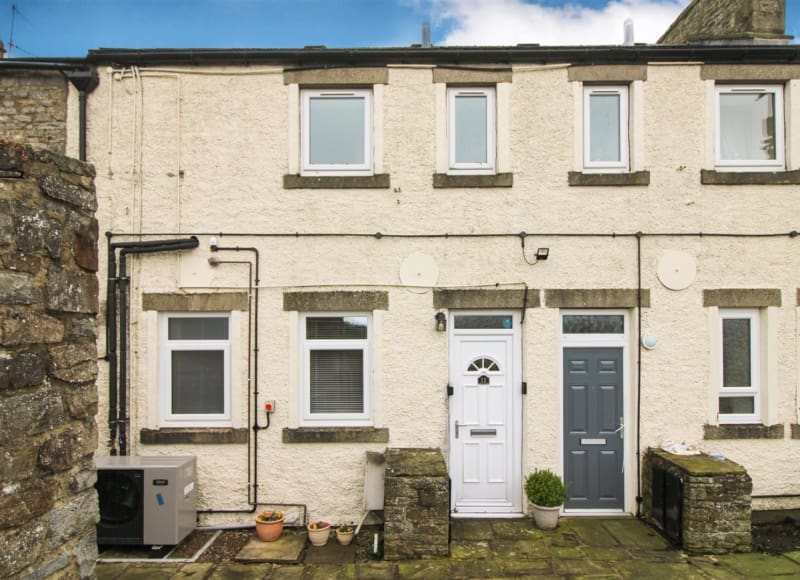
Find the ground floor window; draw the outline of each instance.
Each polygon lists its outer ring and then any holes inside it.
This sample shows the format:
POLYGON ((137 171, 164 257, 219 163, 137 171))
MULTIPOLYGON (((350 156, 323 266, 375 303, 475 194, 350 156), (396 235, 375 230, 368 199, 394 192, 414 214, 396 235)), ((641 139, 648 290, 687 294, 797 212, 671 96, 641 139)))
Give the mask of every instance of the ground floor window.
POLYGON ((719 310, 719 337, 721 348, 720 364, 719 417, 720 423, 747 423, 760 422, 759 387, 759 317, 757 309, 729 308, 719 310))
POLYGON ((372 315, 367 313, 309 314, 301 315, 302 370, 303 384, 302 418, 304 423, 316 425, 368 425, 371 421, 371 355, 372 315))
POLYGON ((162 313, 160 317, 160 384, 160 414, 162 426, 209 426, 230 425, 230 319, 228 314, 162 313))

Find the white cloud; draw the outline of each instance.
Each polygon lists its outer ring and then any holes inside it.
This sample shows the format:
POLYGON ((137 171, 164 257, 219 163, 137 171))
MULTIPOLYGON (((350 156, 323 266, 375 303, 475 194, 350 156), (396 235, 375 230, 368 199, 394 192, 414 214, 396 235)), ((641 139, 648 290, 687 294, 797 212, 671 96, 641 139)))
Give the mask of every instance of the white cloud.
POLYGON ((525 43, 536 43, 544 45, 622 45, 624 21, 629 18, 634 20, 634 42, 655 43, 690 0, 612 0, 597 9, 581 4, 581 0, 559 6, 551 6, 523 0, 429 0, 429 6, 434 22, 444 22, 451 31, 436 44, 451 45, 513 45, 525 43))

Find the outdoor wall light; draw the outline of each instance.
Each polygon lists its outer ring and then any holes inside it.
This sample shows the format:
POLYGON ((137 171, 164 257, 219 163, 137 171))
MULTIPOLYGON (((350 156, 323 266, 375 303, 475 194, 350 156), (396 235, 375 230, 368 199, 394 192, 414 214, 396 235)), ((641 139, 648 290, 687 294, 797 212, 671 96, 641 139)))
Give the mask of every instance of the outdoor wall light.
POLYGON ((440 332, 446 331, 447 327, 446 315, 441 311, 436 313, 435 317, 436 325, 436 330, 440 332))
POLYGON ((548 259, 549 255, 549 248, 543 247, 541 247, 536 249, 536 260, 539 261, 543 261, 548 259))
POLYGON ((642 346, 647 350, 651 350, 655 348, 658 342, 658 336, 652 333, 648 333, 642 337, 641 342, 642 346))

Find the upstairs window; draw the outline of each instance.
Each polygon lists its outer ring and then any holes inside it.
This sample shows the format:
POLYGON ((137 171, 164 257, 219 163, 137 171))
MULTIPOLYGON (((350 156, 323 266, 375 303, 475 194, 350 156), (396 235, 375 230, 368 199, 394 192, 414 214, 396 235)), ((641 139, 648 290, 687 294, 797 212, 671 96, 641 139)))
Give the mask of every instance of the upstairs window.
POLYGON ((322 174, 368 175, 372 173, 372 91, 365 89, 350 90, 344 89, 316 90, 306 89, 301 91, 302 113, 301 117, 302 153, 302 172, 307 175, 322 174))
POLYGON ((759 378, 760 374, 759 353, 759 318, 757 309, 740 309, 720 309, 720 339, 721 349, 720 373, 721 381, 719 397, 719 423, 760 423, 759 378))
POLYGON ((628 86, 584 86, 584 169, 591 171, 627 171, 629 167, 629 124, 628 86))
POLYGON ((716 166, 732 171, 759 170, 779 170, 784 168, 784 147, 783 87, 779 85, 717 85, 716 90, 716 166))
POLYGON ((452 87, 447 89, 448 115, 449 171, 460 173, 493 173, 495 169, 495 89, 490 87, 467 88, 463 87, 452 87))
POLYGON ((367 314, 325 315, 308 314, 301 317, 301 331, 303 367, 303 419, 306 424, 327 425, 368 425, 371 420, 371 316, 367 314))
POLYGON ((199 315, 187 314, 162 314, 161 319, 161 392, 160 403, 162 424, 166 426, 208 426, 231 425, 230 398, 230 355, 229 316, 225 314, 205 314, 199 315))

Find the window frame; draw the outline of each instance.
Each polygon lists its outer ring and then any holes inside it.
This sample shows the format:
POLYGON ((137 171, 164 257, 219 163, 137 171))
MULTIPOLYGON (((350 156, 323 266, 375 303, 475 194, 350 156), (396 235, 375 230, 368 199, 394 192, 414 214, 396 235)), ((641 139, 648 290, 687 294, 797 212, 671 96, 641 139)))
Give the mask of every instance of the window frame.
POLYGON ((301 426, 373 426, 372 393, 374 383, 372 374, 373 364, 373 336, 374 328, 372 312, 354 312, 300 312, 299 320, 301 395, 301 407, 300 412, 301 426), (363 413, 311 413, 310 354, 312 350, 340 350, 345 348, 349 350, 362 350, 363 372, 363 413), (367 321, 367 339, 308 339, 306 319, 311 318, 342 318, 365 317, 367 321))
POLYGON ((231 341, 232 330, 230 313, 210 312, 159 312, 159 365, 160 369, 159 386, 159 424, 164 427, 232 427, 231 396, 231 341), (176 351, 212 351, 223 350, 223 413, 174 414, 171 409, 172 393, 171 373, 172 367, 172 353, 176 351), (228 339, 169 339, 169 321, 173 318, 223 318, 227 321, 228 339))
POLYGON ((783 84, 739 84, 717 83, 714 88, 714 148, 715 168, 727 171, 771 171, 782 170, 786 169, 785 107, 784 92, 785 88, 783 84), (771 93, 774 97, 775 125, 775 160, 736 160, 722 159, 721 136, 721 94, 771 93))
POLYGON ((583 169, 588 172, 625 172, 630 171, 630 121, 631 117, 630 106, 630 86, 626 84, 605 84, 601 85, 583 84, 583 169), (620 161, 591 161, 591 98, 593 94, 607 94, 620 95, 620 115, 618 131, 618 137, 620 145, 620 161))
POLYGON ((495 174, 497 165, 497 112, 496 108, 497 98, 495 86, 448 86, 446 92, 447 114, 448 174, 495 174), (483 163, 460 163, 456 161, 456 112, 455 101, 460 96, 468 96, 470 95, 483 95, 486 99, 487 112, 485 129, 486 135, 487 161, 483 163))
POLYGON ((718 369, 718 377, 717 415, 719 424, 762 424, 761 405, 761 376, 760 313, 758 308, 719 308, 718 321, 718 336, 719 346, 718 369), (750 321, 750 387, 724 387, 724 321, 730 319, 746 319, 750 321), (752 397, 753 401, 753 413, 736 413, 722 414, 719 410, 719 403, 722 398, 741 397, 752 397))
POLYGON ((318 89, 306 88, 300 88, 301 175, 374 175, 374 154, 373 109, 374 97, 372 88, 343 88, 322 88, 318 89), (361 97, 364 101, 364 159, 362 163, 352 164, 313 164, 310 159, 310 101, 315 98, 327 98, 334 99, 343 97, 361 97))

